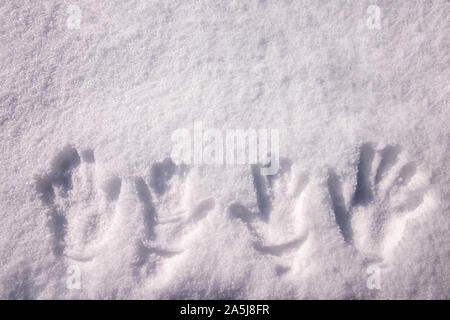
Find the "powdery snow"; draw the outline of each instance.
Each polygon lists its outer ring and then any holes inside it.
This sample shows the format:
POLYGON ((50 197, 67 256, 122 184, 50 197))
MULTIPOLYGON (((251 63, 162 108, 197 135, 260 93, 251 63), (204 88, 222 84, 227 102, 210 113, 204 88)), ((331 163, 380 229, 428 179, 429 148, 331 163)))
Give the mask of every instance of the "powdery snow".
POLYGON ((450 180, 449 35, 449 2, 442 0, 431 1, 259 0, 237 1, 141 0, 19 1, 3 0, 0 4, 0 130, 1 143, 0 164, 0 299, 91 299, 228 298, 341 299, 450 298, 449 247, 450 180), (279 129, 280 169, 277 175, 265 176, 258 165, 176 165, 170 158, 173 132, 183 128, 193 133, 195 121, 222 132, 231 129, 279 129))

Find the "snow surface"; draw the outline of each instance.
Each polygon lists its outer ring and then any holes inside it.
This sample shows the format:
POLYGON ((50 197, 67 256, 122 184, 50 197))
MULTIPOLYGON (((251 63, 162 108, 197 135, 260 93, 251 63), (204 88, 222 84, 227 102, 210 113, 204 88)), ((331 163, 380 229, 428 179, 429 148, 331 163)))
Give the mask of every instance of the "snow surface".
POLYGON ((69 1, 1 0, 0 5, 0 128, 1 142, 0 165, 0 298, 21 299, 239 298, 342 299, 450 298, 449 205, 450 139, 449 80, 449 1, 244 0, 240 1, 172 0, 91 0, 69 1), (216 129, 254 128, 280 129, 281 169, 276 176, 261 176, 258 166, 242 165, 177 166, 168 159, 172 149, 171 134, 180 127, 192 130, 195 121, 216 129), (380 8, 380 28, 369 28, 370 4, 380 8), (81 273, 81 289, 70 288, 67 281, 75 269, 81 273), (368 286, 372 270, 378 270, 380 288, 368 286), (71 20, 79 7, 80 28, 71 20))

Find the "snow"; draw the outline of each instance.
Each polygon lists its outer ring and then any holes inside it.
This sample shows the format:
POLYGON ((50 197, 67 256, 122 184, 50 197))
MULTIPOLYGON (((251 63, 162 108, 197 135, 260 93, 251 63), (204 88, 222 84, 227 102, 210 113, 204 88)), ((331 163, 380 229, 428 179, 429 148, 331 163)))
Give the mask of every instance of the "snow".
POLYGON ((449 5, 447 1, 250 0, 246 1, 137 0, 21 1, 3 0, 0 5, 0 136, 2 142, 0 156, 0 299, 158 299, 162 298, 409 299, 450 299, 449 246, 449 137, 449 5), (170 137, 178 130, 185 129, 193 134, 195 122, 223 133, 234 129, 279 130, 280 170, 275 176, 261 174, 260 166, 252 164, 175 164, 170 158, 174 144, 170 137))

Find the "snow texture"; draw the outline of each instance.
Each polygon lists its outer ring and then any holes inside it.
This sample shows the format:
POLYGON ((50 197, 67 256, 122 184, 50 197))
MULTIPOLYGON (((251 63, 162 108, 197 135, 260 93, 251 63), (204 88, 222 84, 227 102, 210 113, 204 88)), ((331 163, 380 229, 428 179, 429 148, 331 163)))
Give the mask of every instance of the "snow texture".
POLYGON ((450 299, 449 247, 450 181, 450 111, 449 102, 450 26, 448 1, 336 0, 173 0, 169 1, 149 0, 2 0, 0 4, 0 209, 0 299, 165 299, 169 298, 246 299, 450 299), (260 165, 178 165, 170 158, 173 132, 184 127, 191 131, 198 120, 208 129, 278 129, 280 133, 280 171, 274 176, 262 175, 260 165))

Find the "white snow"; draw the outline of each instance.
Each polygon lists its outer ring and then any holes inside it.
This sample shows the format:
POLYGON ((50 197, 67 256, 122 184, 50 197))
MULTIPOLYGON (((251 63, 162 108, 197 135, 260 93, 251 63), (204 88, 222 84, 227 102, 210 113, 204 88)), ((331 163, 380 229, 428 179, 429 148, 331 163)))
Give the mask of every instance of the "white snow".
POLYGON ((0 299, 256 298, 315 299, 450 299, 449 245, 450 181, 449 1, 442 0, 425 1, 267 0, 226 1, 186 0, 78 0, 3 0, 0 4, 0 218, 0 299), (175 165, 170 159, 173 132, 185 128, 191 131, 197 121, 205 127, 224 131, 235 129, 278 129, 281 167, 276 176, 263 176, 258 165, 175 165), (369 285, 375 276, 379 276, 379 288, 369 285))

